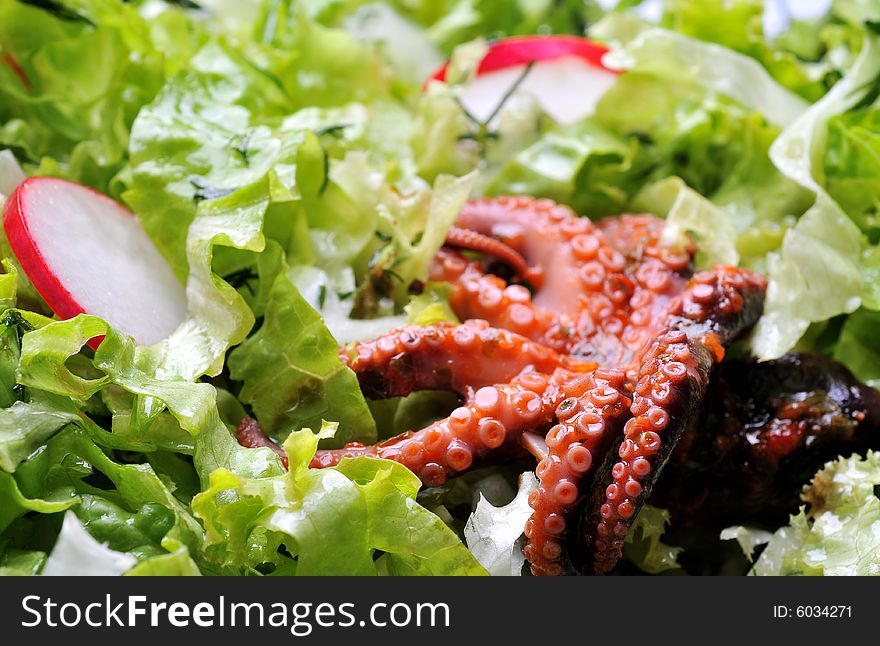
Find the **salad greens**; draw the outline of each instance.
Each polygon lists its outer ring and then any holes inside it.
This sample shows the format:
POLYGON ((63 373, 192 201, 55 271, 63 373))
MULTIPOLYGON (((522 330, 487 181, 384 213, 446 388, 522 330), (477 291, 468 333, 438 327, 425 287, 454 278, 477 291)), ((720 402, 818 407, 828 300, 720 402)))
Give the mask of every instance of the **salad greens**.
POLYGON ((880 575, 880 500, 875 493, 880 481, 880 454, 869 451, 865 458, 854 456, 829 463, 818 473, 802 495, 803 502, 810 504, 808 510, 802 507, 800 512, 791 518, 790 525, 779 529, 772 534, 739 528, 724 531, 728 537, 736 537, 750 557, 756 545, 767 543, 766 547, 755 562, 751 573, 757 575, 880 575))
MULTIPOLYGON (((146 348, 94 316, 56 321, 0 239, 0 574, 84 574, 83 561, 100 561, 107 572, 135 575, 442 574, 518 574, 522 571, 521 528, 533 477, 523 476, 517 498, 515 475, 501 470, 419 494, 419 479, 397 463, 361 457, 322 471, 307 468, 317 447, 384 438, 442 416, 448 397, 421 393, 403 401, 369 402, 337 355, 337 346, 405 324, 454 320, 443 286, 423 284, 431 261, 465 200, 474 195, 525 194, 559 200, 592 217, 640 209, 668 217, 667 239, 690 233, 700 246, 699 264, 740 263, 770 278, 765 312, 750 342, 754 355, 772 359, 795 347, 830 353, 869 383, 880 379, 880 64, 880 1, 835 0, 826 15, 765 34, 760 0, 666 0, 652 23, 638 0, 621 2, 489 0, 238 0, 202 0, 184 5, 158 0, 0 0, 0 203, 26 175, 54 175, 83 183, 128 205, 187 290, 188 317, 168 339, 146 348), (586 34, 612 47, 605 63, 623 72, 589 118, 561 127, 530 100, 512 101, 491 124, 477 123, 463 108, 452 85, 422 82, 441 60, 452 56, 449 79, 468 79, 491 37, 537 33, 586 34), (289 456, 289 473, 272 450, 240 448, 230 430, 251 413, 289 456), (489 503, 482 495, 493 479, 505 482, 506 501, 489 503), (106 337, 95 352, 86 343, 94 336, 106 337)), ((744 527, 725 532, 752 548, 769 538, 753 573, 877 573, 877 453, 863 459, 845 456, 819 473, 804 498, 811 506, 770 537, 744 527)), ((628 565, 649 573, 680 571, 680 548, 665 543, 668 513, 646 506, 623 552, 628 565)))

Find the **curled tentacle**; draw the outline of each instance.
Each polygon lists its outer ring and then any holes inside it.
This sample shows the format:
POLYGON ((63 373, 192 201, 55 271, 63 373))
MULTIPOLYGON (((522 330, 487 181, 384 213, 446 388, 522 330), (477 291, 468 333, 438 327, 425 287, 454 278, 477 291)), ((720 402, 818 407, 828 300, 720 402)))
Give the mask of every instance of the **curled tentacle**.
POLYGON ((525 260, 517 251, 500 241, 490 237, 471 230, 453 226, 448 233, 445 242, 445 246, 479 252, 485 255, 491 256, 507 264, 520 279, 535 282, 540 282, 540 270, 534 271, 529 267, 525 260))
POLYGON ((739 361, 722 363, 712 381, 699 418, 689 427, 670 460, 651 499, 672 512, 676 527, 697 523, 706 528, 718 528, 740 523, 765 523, 772 526, 780 525, 799 508, 801 489, 824 463, 840 455, 880 448, 880 392, 859 382, 846 367, 826 356, 811 354, 789 354, 775 361, 756 363, 739 361))
MULTIPOLYGON (((417 432, 410 431, 373 446, 350 444, 340 449, 318 451, 311 464, 312 468, 324 468, 336 465, 342 458, 366 455, 397 461, 415 473, 426 486, 439 486, 452 476, 484 463, 490 458, 522 453, 522 436, 526 431, 543 435, 552 422, 554 409, 559 396, 546 375, 534 372, 521 375, 508 383, 479 388, 446 418, 438 421, 417 432)), ((571 378, 571 373, 559 370, 566 380, 571 378)))
POLYGON ((340 356, 356 374, 364 394, 373 399, 405 396, 417 390, 450 390, 465 396, 468 390, 509 381, 526 369, 549 374, 559 366, 588 371, 596 365, 564 356, 507 330, 490 327, 485 321, 472 320, 460 325, 445 323, 422 327, 412 326, 392 331, 374 340, 362 341, 343 349, 340 356))
POLYGON ((500 277, 484 273, 480 263, 467 260, 459 254, 442 248, 434 261, 430 275, 432 281, 452 283, 453 288, 449 298, 450 305, 459 318, 487 320, 493 327, 512 331, 560 353, 567 353, 572 342, 572 329, 570 324, 551 311, 534 305, 530 291, 523 285, 509 285, 500 277))
POLYGON ((691 422, 706 392, 712 368, 724 357, 724 346, 756 321, 762 310, 766 280, 754 273, 731 267, 716 267, 714 271, 700 273, 693 277, 682 296, 671 303, 666 329, 657 334, 640 358, 640 366, 631 409, 632 417, 626 422, 616 455, 610 453, 598 475, 589 514, 580 539, 590 546, 591 559, 584 567, 596 573, 608 572, 617 561, 627 531, 638 510, 650 493, 658 474, 668 459, 678 439, 691 422))
POLYGON ((603 221, 597 226, 586 218, 577 217, 570 209, 547 200, 502 197, 468 202, 458 217, 458 226, 494 238, 523 256, 526 263, 544 268, 543 280, 533 296, 523 285, 508 285, 501 278, 485 274, 480 264, 448 251, 440 252, 432 270, 431 280, 443 280, 454 284, 450 304, 460 317, 487 319, 493 326, 510 329, 559 352, 596 360, 600 365, 616 366, 631 362, 635 352, 650 339, 673 297, 681 292, 688 277, 693 249, 671 250, 659 244, 664 222, 652 216, 623 216, 603 221))

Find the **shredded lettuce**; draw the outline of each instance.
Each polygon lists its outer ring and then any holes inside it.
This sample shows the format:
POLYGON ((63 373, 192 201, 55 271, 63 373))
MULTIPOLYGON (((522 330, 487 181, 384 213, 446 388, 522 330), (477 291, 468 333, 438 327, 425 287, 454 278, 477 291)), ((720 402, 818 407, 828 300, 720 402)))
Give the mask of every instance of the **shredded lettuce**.
POLYGON ((155 96, 164 82, 165 57, 152 43, 148 26, 131 5, 109 0, 81 0, 77 2, 57 3, 83 19, 75 21, 60 19, 44 8, 30 3, 4 2, 0 9, 0 48, 16 65, 0 64, 0 147, 10 147, 41 174, 61 175, 106 191, 115 175, 125 164, 131 124, 138 110, 155 96))
POLYGON ((644 572, 656 574, 679 568, 678 557, 683 548, 668 545, 661 540, 670 521, 670 515, 668 511, 648 505, 644 505, 637 516, 625 540, 623 551, 624 557, 644 572))
POLYGON ((469 549, 490 574, 496 576, 517 576, 521 574, 524 562, 521 541, 524 525, 533 512, 528 503, 529 494, 538 488, 537 478, 530 471, 520 475, 518 492, 512 501, 501 507, 495 507, 481 494, 475 510, 468 519, 464 532, 469 549))
MULTIPOLYGON (((853 456, 828 463, 814 478, 801 496, 808 506, 792 517, 789 525, 781 528, 772 535, 754 565, 752 573, 756 575, 880 575, 880 501, 875 492, 880 483, 880 453, 869 451, 865 457, 853 456)), ((754 545, 756 539, 750 539, 748 545, 754 545)))

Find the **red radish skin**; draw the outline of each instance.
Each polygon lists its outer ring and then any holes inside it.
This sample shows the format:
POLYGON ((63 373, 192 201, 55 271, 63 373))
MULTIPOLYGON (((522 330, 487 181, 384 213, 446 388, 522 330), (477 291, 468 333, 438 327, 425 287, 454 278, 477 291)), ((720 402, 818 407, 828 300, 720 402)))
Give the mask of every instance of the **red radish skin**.
MULTIPOLYGON (((488 117, 507 91, 511 88, 526 65, 534 62, 535 66, 519 90, 532 94, 548 114, 563 124, 573 123, 590 114, 598 100, 616 79, 619 73, 602 65, 602 58, 608 49, 604 46, 584 38, 572 36, 526 36, 506 39, 492 43, 478 66, 476 77, 465 87, 461 97, 462 102, 475 117, 482 120, 488 117)), ((446 81, 448 63, 437 70, 425 84, 425 90, 431 81, 446 81)))
MULTIPOLYGON (((84 186, 63 179, 32 176, 21 183, 6 201, 3 214, 3 225, 12 250, 33 285, 56 315, 65 320, 82 313, 97 315, 133 337, 139 344, 148 345, 167 337, 184 320, 186 312, 185 290, 147 236, 133 214, 113 200, 84 186)), ((94 349, 101 343, 99 338, 88 342, 94 349)))
MULTIPOLYGON (((617 73, 603 66, 601 58, 609 51, 605 46, 590 40, 574 36, 523 36, 509 38, 492 43, 477 69, 478 75, 507 68, 525 65, 533 61, 547 61, 569 56, 577 56, 613 74, 617 73)), ((431 76, 430 80, 445 82, 449 63, 445 63, 431 76)))

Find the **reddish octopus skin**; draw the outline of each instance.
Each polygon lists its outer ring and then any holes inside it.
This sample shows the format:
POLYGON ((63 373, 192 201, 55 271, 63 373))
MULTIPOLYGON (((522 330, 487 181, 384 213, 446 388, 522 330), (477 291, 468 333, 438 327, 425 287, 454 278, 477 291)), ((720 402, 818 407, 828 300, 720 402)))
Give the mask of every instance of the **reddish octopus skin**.
POLYGON ((520 279, 540 284, 541 269, 532 270, 521 255, 507 245, 495 239, 468 229, 452 226, 446 237, 444 247, 459 248, 493 257, 509 266, 520 279))
POLYGON ((240 445, 247 448, 269 448, 279 456, 285 468, 289 466, 288 456, 280 446, 265 435, 257 421, 253 418, 248 416, 243 418, 238 425, 236 432, 236 438, 240 445))
POLYGON ((538 489, 530 495, 528 502, 533 511, 524 528, 528 542, 523 551, 531 566, 533 575, 558 575, 564 573, 562 538, 572 511, 576 509, 584 487, 590 475, 595 455, 599 459, 608 449, 609 441, 623 424, 631 401, 625 388, 625 377, 621 371, 597 370, 588 376, 569 380, 561 386, 565 397, 555 409, 557 422, 546 435, 547 454, 537 465, 536 473, 540 482, 538 489))
POLYGON ((450 303, 459 317, 487 319, 462 325, 403 329, 344 350, 340 356, 355 371, 366 395, 373 397, 401 396, 418 389, 451 389, 465 400, 448 418, 373 446, 351 444, 341 449, 317 452, 312 467, 330 467, 346 456, 373 455, 402 462, 430 486, 491 459, 530 452, 539 455, 539 488, 528 500, 534 511, 526 527, 528 542, 525 550, 534 574, 560 574, 572 570, 564 547, 575 538, 595 553, 584 571, 606 572, 618 557, 624 534, 680 433, 693 401, 701 399, 711 368, 724 355, 723 345, 758 317, 764 286, 762 277, 736 268, 717 268, 689 279, 693 247, 672 251, 659 245, 663 222, 651 216, 622 216, 594 224, 549 201, 524 197, 471 201, 462 211, 457 224, 479 234, 470 239, 455 232, 455 244, 501 258, 521 259, 538 286, 534 299, 526 288, 485 273, 481 263, 445 249, 438 253, 430 278, 453 283, 450 303), (580 528, 572 521, 584 504, 590 512, 580 528), (487 237, 512 248, 510 254, 487 241, 487 237), (589 495, 594 482, 601 482, 601 495, 589 495), (498 356, 496 344, 509 351, 498 356))
POLYGON ((531 432, 543 435, 552 423, 554 411, 561 399, 560 384, 570 381, 574 373, 560 368, 550 376, 536 372, 525 372, 507 383, 479 388, 446 418, 416 432, 409 431, 372 447, 352 442, 341 449, 318 451, 310 466, 314 468, 324 468, 336 465, 342 458, 366 455, 399 462, 418 475, 426 487, 443 485, 449 477, 486 462, 489 457, 496 458, 522 454, 521 439, 524 433, 531 432))
POLYGON ((755 273, 734 267, 722 266, 693 276, 682 296, 671 303, 666 328, 658 333, 639 359, 640 366, 630 411, 632 416, 624 425, 623 436, 613 443, 619 447, 616 455, 610 452, 598 474, 586 527, 579 539, 587 545, 591 560, 583 568, 598 574, 608 572, 618 560, 627 531, 679 439, 694 418, 706 393, 712 369, 724 358, 724 347, 758 319, 762 311, 766 279, 755 273))
POLYGON ((549 374, 559 366, 582 372, 596 367, 595 363, 559 354, 526 338, 507 330, 490 327, 485 321, 469 320, 460 325, 441 323, 428 326, 411 326, 392 331, 376 339, 358 342, 342 350, 339 356, 357 375, 362 390, 366 396, 375 399, 402 397, 419 390, 449 390, 466 396, 468 390, 508 381, 524 371, 536 371, 549 374))
POLYGON ((460 319, 485 319, 495 327, 509 329, 560 352, 592 359, 601 365, 618 365, 630 361, 632 354, 651 337, 651 325, 664 312, 669 300, 683 288, 694 249, 671 250, 659 245, 664 222, 652 216, 620 216, 596 224, 549 200, 502 198, 469 201, 458 218, 457 224, 509 246, 534 268, 544 267, 534 298, 522 285, 509 285, 499 277, 485 274, 479 262, 467 260, 456 252, 441 250, 431 270, 430 280, 451 282, 450 304, 460 319))

